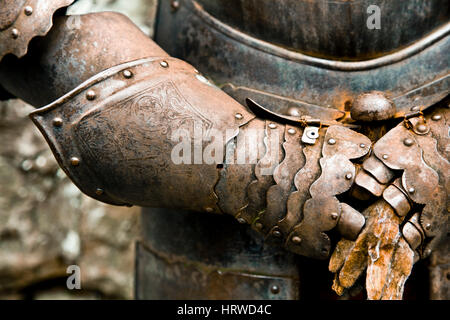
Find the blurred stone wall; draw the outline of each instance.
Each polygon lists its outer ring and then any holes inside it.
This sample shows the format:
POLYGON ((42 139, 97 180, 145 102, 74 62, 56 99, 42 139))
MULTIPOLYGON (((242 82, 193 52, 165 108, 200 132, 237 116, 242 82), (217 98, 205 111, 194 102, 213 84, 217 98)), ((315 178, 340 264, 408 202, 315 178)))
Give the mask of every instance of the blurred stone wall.
MULTIPOLYGON (((134 289, 134 243, 139 234, 139 208, 116 207, 103 204, 83 195, 58 166, 45 140, 29 119, 27 114, 34 109, 18 99, 0 102, 0 299, 92 299, 113 298, 132 299, 134 289), (70 264, 80 266, 81 276, 81 290, 69 290, 65 284, 69 275, 65 272, 70 264)), ((153 21, 156 0, 79 0, 69 10, 69 14, 75 14, 108 10, 119 11, 127 15, 149 35, 153 34, 153 21)))

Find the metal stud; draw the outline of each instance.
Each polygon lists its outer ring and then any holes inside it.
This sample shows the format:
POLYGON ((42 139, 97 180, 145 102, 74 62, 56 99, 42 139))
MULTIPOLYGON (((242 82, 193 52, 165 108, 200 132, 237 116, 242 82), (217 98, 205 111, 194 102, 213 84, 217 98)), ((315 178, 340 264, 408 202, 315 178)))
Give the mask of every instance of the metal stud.
POLYGON ((273 285, 270 290, 271 290, 272 294, 278 294, 280 291, 280 289, 278 285, 273 285))
POLYGON ((347 173, 345 176, 345 177, 347 180, 351 180, 353 176, 351 173, 347 173))
POLYGON ((272 233, 272 235, 278 238, 280 238, 282 235, 280 231, 278 230, 273 230, 272 233))
POLYGON ((209 207, 206 207, 205 210, 206 212, 210 213, 214 211, 213 208, 209 207))
POLYGON ((175 0, 173 0, 171 3, 172 12, 173 11, 175 11, 179 9, 180 5, 179 1, 175 0))
POLYGON ((428 129, 428 128, 425 124, 422 124, 418 125, 416 129, 417 129, 417 131, 421 133, 425 133, 428 129))
POLYGON ((79 158, 75 157, 72 157, 70 160, 71 165, 74 166, 78 166, 80 162, 79 158))
POLYGON ((100 188, 97 188, 95 192, 97 195, 102 195, 104 192, 104 190, 100 188))
POLYGON ((278 126, 274 123, 271 123, 267 126, 269 126, 269 128, 274 129, 278 126))
POLYGON ((328 144, 333 145, 336 143, 336 140, 332 138, 331 137, 328 141, 328 144))
POLYGON ((361 148, 365 148, 367 146, 363 143, 361 143, 360 146, 361 148))
POLYGON ((408 189, 409 194, 410 193, 414 193, 415 192, 415 188, 411 187, 408 189))
POLYGON ((263 226, 262 225, 260 222, 259 222, 255 223, 256 230, 257 229, 259 230, 262 229, 263 226))
POLYGON ((243 218, 238 218, 237 221, 241 224, 245 224, 246 222, 247 221, 243 218))
POLYGON ((296 133, 296 130, 292 128, 290 128, 286 131, 290 134, 293 135, 296 133))
POLYGON ((124 70, 123 72, 123 76, 128 79, 132 77, 133 75, 133 73, 129 70, 124 70))
POLYGON ((428 223, 425 227, 426 230, 430 230, 431 228, 431 224, 428 223))
POLYGON ((300 244, 302 240, 301 239, 299 236, 295 236, 291 238, 291 241, 295 244, 300 244))
POLYGON ((55 127, 59 127, 62 126, 63 122, 63 120, 61 118, 57 117, 55 117, 52 122, 55 127))
POLYGON ((13 39, 17 39, 19 35, 19 30, 15 28, 14 27, 11 31, 11 35, 13 39))
POLYGON ((409 110, 414 111, 419 111, 420 109, 420 107, 418 106, 414 106, 409 110))
POLYGON ((338 216, 338 214, 334 212, 332 214, 331 212, 331 217, 333 220, 337 220, 338 216))
POLYGON ((386 154, 385 154, 381 157, 386 160, 387 159, 390 157, 386 154))
POLYGON ((167 68, 169 66, 167 62, 165 61, 161 61, 160 64, 163 68, 167 68))
POLYGON ((437 121, 441 119, 443 117, 441 115, 437 114, 438 115, 433 115, 432 118, 433 121, 437 121))
POLYGON ((96 98, 96 94, 95 91, 91 90, 89 90, 88 92, 87 90, 86 97, 89 100, 94 100, 96 98))
POLYGON ((236 113, 235 116, 236 119, 239 120, 243 119, 243 115, 240 113, 236 113))
POLYGON ((412 146, 414 142, 411 138, 405 138, 403 142, 405 146, 412 146))
POLYGON ((24 9, 24 11, 25 15, 30 16, 33 12, 33 8, 30 6, 26 6, 24 9))

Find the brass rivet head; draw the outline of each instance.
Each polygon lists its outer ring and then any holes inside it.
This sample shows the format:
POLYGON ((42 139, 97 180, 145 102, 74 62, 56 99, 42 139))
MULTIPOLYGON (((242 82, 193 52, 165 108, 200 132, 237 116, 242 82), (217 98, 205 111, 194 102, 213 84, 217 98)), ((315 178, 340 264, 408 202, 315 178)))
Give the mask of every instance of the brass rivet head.
POLYGON ((386 154, 385 154, 381 157, 386 160, 387 159, 390 157, 386 154))
POLYGON ((345 176, 345 177, 347 180, 351 180, 353 176, 352 173, 347 173, 345 176))
POLYGON ((361 143, 360 146, 361 148, 365 148, 367 146, 363 143, 361 143))
POLYGON ((79 158, 75 157, 72 157, 70 160, 71 165, 74 166, 78 166, 80 162, 79 158))
POLYGON ((425 226, 426 230, 430 230, 431 228, 431 224, 428 224, 425 226))
POLYGON ((421 133, 425 133, 428 129, 428 128, 425 124, 422 124, 418 125, 416 129, 417 129, 417 131, 421 133))
POLYGON ((414 193, 415 192, 415 188, 411 187, 408 189, 409 194, 410 193, 414 193))
POLYGON ((290 128, 286 131, 290 134, 293 135, 296 133, 296 130, 292 128, 290 128))
POLYGON ((96 94, 95 91, 91 90, 89 90, 88 92, 87 90, 86 97, 89 100, 94 100, 96 98, 96 94))
POLYGON ((403 142, 405 146, 412 146, 414 142, 411 138, 405 138, 403 142))
POLYGON ((336 140, 332 138, 331 137, 328 141, 328 144, 333 145, 336 143, 336 140))
POLYGON ((167 68, 169 66, 167 62, 165 61, 161 61, 160 64, 163 68, 167 68))
POLYGON ((123 74, 124 77, 128 79, 132 77, 133 75, 133 73, 129 70, 124 70, 122 74, 123 74))
POLYGON ((214 211, 213 208, 209 207, 206 207, 205 210, 206 212, 210 213, 214 211))
POLYGON ((243 218, 238 218, 237 221, 241 224, 245 224, 246 222, 247 221, 243 218))
POLYGON ((433 121, 437 121, 441 119, 442 117, 443 116, 436 114, 438 115, 433 115, 432 118, 433 121))
POLYGON ((236 119, 239 120, 243 119, 243 115, 240 113, 236 113, 235 116, 236 119))
POLYGON ((302 240, 301 239, 299 236, 295 236, 291 238, 291 241, 295 244, 300 244, 302 240))
POLYGON ((63 123, 63 120, 61 118, 57 117, 55 117, 52 122, 55 127, 61 127, 63 123))
POLYGON ((331 217, 333 220, 337 220, 338 216, 338 214, 334 212, 332 214, 331 212, 331 217))
POLYGON ((95 192, 97 195, 102 195, 104 192, 104 190, 100 188, 97 188, 95 192))
POLYGON ((273 236, 279 238, 282 236, 281 232, 278 230, 273 230, 272 233, 273 236))
POLYGON ((274 129, 278 126, 274 123, 271 123, 267 126, 269 126, 269 128, 274 129))
POLYGON ((25 15, 29 16, 32 15, 33 11, 33 8, 30 6, 26 6, 24 9, 24 11, 25 15))
POLYGON ((17 39, 19 35, 19 30, 15 28, 14 27, 11 31, 11 34, 12 38, 17 39))
POLYGON ((272 294, 278 294, 280 291, 280 289, 278 285, 272 285, 270 291, 271 289, 272 294))

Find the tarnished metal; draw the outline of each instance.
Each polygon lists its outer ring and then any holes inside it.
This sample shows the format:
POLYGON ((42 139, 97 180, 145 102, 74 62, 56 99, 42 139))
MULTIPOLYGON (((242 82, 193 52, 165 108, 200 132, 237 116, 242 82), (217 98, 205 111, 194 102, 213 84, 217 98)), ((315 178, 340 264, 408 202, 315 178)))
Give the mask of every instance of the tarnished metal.
MULTIPOLYGON (((253 174, 255 165, 261 158, 264 154, 265 150, 264 145, 264 136, 265 122, 258 119, 254 119, 241 128, 238 135, 230 137, 226 148, 226 156, 234 161, 227 161, 221 171, 221 176, 219 181, 215 187, 215 191, 219 199, 219 206, 224 213, 236 216, 238 220, 244 223, 253 223, 248 217, 239 213, 248 205, 247 188, 254 178, 253 174)), ((243 116, 240 112, 235 115, 236 120, 241 120, 243 116)))
POLYGON ((111 68, 90 79, 50 105, 35 111, 31 116, 48 141, 60 165, 79 188, 90 196, 102 201, 115 204, 132 204, 144 206, 183 208, 200 211, 210 208, 215 212, 220 212, 216 204, 217 198, 214 189, 220 175, 216 163, 197 165, 195 157, 188 155, 187 162, 177 163, 172 159, 172 154, 181 137, 188 139, 189 146, 198 139, 200 130, 200 144, 204 146, 213 129, 225 135, 227 129, 234 131, 255 117, 217 88, 197 80, 193 67, 179 60, 165 57, 138 60, 111 68), (64 120, 62 126, 56 128, 52 123, 56 116, 64 120), (132 78, 125 80, 122 73, 125 69, 134 73, 132 78), (186 136, 181 136, 174 140, 172 136, 178 130, 182 130, 186 136), (203 103, 207 100, 220 108, 212 109, 203 103), (169 68, 161 68, 160 63, 163 59, 169 63, 169 68), (100 196, 94 191, 101 187, 104 191, 100 196), (242 120, 235 119, 236 112, 242 114, 242 120), (95 101, 91 95, 85 93, 95 93, 95 101), (77 157, 75 169, 74 157, 77 157))
POLYGON ((219 0, 207 1, 183 0, 177 13, 172 13, 169 1, 161 1, 158 8, 156 41, 172 55, 188 61, 207 74, 217 83, 229 86, 229 94, 238 98, 247 95, 281 113, 286 109, 286 101, 293 101, 300 106, 301 114, 306 109, 307 115, 320 118, 320 107, 344 111, 359 94, 375 90, 388 92, 397 108, 396 117, 401 117, 413 106, 427 107, 441 100, 448 93, 450 80, 448 53, 450 49, 449 33, 450 26, 446 0, 439 0, 423 3, 408 1, 397 3, 383 0, 354 2, 350 1, 324 2, 283 0, 275 2, 267 0, 257 2, 245 0, 227 2, 219 0), (382 28, 391 32, 367 29, 367 7, 378 3, 383 9, 384 23, 395 21, 395 28, 382 28), (424 28, 417 21, 421 20, 426 10, 430 29, 424 28), (251 95, 261 92, 271 95, 272 102, 263 101, 264 94, 257 97, 251 95), (408 10, 401 10, 397 6, 407 6, 408 10), (440 16, 442 20, 433 20, 432 16, 440 16), (278 97, 282 108, 278 108, 276 101, 278 97), (337 18, 341 14, 347 18, 350 14, 350 19, 337 18), (324 50, 314 52, 313 46, 324 50), (343 61, 340 55, 344 55, 349 61, 343 61), (331 23, 337 27, 326 28, 331 23), (416 22, 408 28, 410 21, 416 22), (334 9, 327 10, 328 5, 334 9))
POLYGON ((447 2, 440 0, 433 0, 426 3, 419 3, 409 0, 399 3, 383 0, 361 0, 356 2, 340 1, 336 2, 322 1, 292 0, 280 0, 276 2, 269 0, 260 0, 256 3, 248 0, 196 0, 195 2, 206 12, 221 21, 226 22, 229 26, 256 38, 319 58, 328 57, 341 60, 363 60, 381 56, 412 43, 418 40, 445 22, 449 18, 447 2), (388 34, 371 29, 367 26, 368 14, 368 8, 372 5, 376 5, 382 8, 382 13, 385 17, 382 28, 389 30, 388 34), (338 17, 346 17, 347 19, 330 19, 331 16, 338 17), (328 24, 328 28, 323 27, 328 24), (422 14, 426 11, 427 15, 422 14))
POLYGON ((288 253, 280 247, 266 245, 262 237, 246 225, 240 225, 229 216, 174 210, 145 208, 142 215, 142 232, 141 241, 137 246, 135 288, 137 299, 298 299, 304 288, 308 291, 306 283, 300 283, 299 272, 303 271, 303 266, 297 264, 297 259, 294 254, 288 253))
POLYGON ((387 185, 379 183, 375 178, 364 170, 360 170, 357 175, 355 181, 356 185, 357 185, 363 188, 368 191, 372 194, 378 197, 381 196, 387 185))
MULTIPOLYGON (((287 201, 292 189, 294 185, 294 177, 300 169, 304 166, 305 160, 302 153, 301 140, 301 130, 297 127, 286 125, 285 129, 283 146, 284 154, 285 155, 283 160, 276 168, 273 174, 274 179, 276 184, 270 187, 267 193, 267 206, 266 210, 259 220, 266 223, 271 227, 276 225, 279 221, 285 217, 287 212, 287 201)), ((283 231, 277 227, 276 227, 268 232, 268 237, 285 238, 286 234, 282 234, 283 231)))
POLYGON ((406 216, 409 212, 411 209, 411 205, 408 198, 399 188, 394 185, 390 185, 385 189, 383 193, 383 197, 394 209, 396 213, 400 216, 406 216))
POLYGON ((286 242, 286 246, 292 251, 301 254, 321 259, 325 258, 329 255, 331 247, 331 241, 325 232, 331 230, 336 226, 342 211, 340 202, 335 196, 343 193, 349 190, 353 182, 355 175, 355 165, 349 160, 360 158, 367 154, 370 149, 370 140, 366 137, 356 132, 341 126, 330 126, 327 130, 324 139, 321 139, 322 149, 322 158, 320 159, 321 175, 311 186, 308 190, 312 198, 305 202, 303 209, 303 218, 299 224, 294 227, 286 242), (302 242, 292 241, 293 237, 301 238, 302 242), (335 140, 332 144, 325 142, 331 139, 335 140), (364 148, 360 147, 363 143, 364 148))
POLYGON ((0 7, 0 62, 6 54, 12 54, 19 58, 23 56, 27 53, 29 43, 34 37, 46 35, 52 26, 52 19, 54 14, 58 9, 69 6, 75 0, 2 0, 0 7))
POLYGON ((355 240, 361 231, 365 224, 365 217, 361 213, 345 203, 341 203, 341 214, 337 226, 339 233, 345 238, 351 240, 355 240))
POLYGON ((374 121, 386 120, 394 117, 396 113, 396 108, 393 102, 389 99, 385 93, 377 91, 371 91, 373 92, 364 93, 357 96, 352 105, 351 110, 351 116, 354 120, 358 120, 367 122, 374 121))
MULTIPOLYGON (((432 247, 436 246, 446 232, 448 222, 448 173, 450 169, 446 147, 449 141, 447 120, 431 121, 433 114, 409 119, 412 125, 408 131, 407 123, 400 124, 389 132, 374 145, 374 154, 388 167, 395 170, 403 170, 402 179, 402 188, 413 202, 424 205, 421 215, 421 224, 426 236, 431 238, 424 252, 424 256, 429 256, 432 247), (427 126, 427 130, 423 132, 418 132, 414 129, 419 123, 427 126), (419 142, 408 146, 404 142, 406 138, 419 142), (437 148, 438 144, 442 148, 437 148)), ((449 113, 447 105, 434 110, 443 118, 447 118, 449 113)))
MULTIPOLYGON (((104 70, 122 63, 151 56, 156 57, 169 57, 166 53, 124 15, 112 12, 103 12, 76 16, 59 16, 54 18, 54 25, 46 37, 36 39, 32 44, 27 55, 20 59, 13 56, 5 57, 0 64, 0 85, 13 94, 36 107, 45 105, 54 101, 79 85, 83 82, 104 70)), ((46 3, 51 1, 40 1, 46 3)))

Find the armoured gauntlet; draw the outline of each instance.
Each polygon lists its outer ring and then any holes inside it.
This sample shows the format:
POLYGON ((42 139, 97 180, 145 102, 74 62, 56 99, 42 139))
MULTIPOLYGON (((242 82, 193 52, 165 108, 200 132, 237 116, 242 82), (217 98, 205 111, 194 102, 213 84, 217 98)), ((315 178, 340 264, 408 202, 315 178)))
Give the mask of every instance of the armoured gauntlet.
POLYGON ((428 257, 434 248, 446 237, 448 232, 449 188, 448 176, 450 167, 448 150, 449 140, 448 131, 449 111, 448 106, 442 103, 427 112, 425 116, 418 110, 405 116, 405 120, 390 131, 374 144, 372 155, 364 161, 361 169, 356 176, 356 185, 374 195, 383 199, 365 211, 368 221, 364 230, 355 242, 340 240, 330 261, 330 270, 336 273, 334 288, 339 294, 346 288, 351 287, 367 267, 366 287, 370 299, 386 299, 401 298, 404 284, 411 271, 412 266, 418 259, 428 257))

